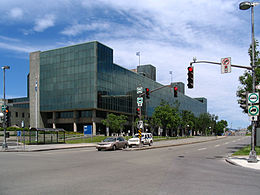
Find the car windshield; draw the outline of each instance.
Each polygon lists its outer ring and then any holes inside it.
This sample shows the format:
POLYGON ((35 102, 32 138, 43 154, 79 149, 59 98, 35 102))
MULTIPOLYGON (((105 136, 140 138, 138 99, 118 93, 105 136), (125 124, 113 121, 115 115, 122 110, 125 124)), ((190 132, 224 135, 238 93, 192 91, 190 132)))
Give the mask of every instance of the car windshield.
POLYGON ((104 142, 115 142, 116 140, 116 138, 110 138, 112 137, 108 138, 107 138, 102 141, 104 142))

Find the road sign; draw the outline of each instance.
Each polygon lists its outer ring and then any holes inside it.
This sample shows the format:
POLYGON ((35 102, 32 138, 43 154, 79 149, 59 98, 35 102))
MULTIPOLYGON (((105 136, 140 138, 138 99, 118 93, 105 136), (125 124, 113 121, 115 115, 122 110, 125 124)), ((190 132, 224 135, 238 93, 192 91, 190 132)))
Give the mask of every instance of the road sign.
POLYGON ((2 111, 5 111, 6 109, 6 105, 2 105, 2 111))
POLYGON ((92 125, 88 125, 84 126, 84 136, 88 135, 92 135, 92 125))
POLYGON ((138 121, 138 129, 143 129, 144 127, 143 121, 139 120, 141 121, 138 121))
POLYGON ((226 73, 230 73, 231 71, 231 57, 227 57, 225 58, 221 58, 221 72, 222 74, 226 73))
POLYGON ((258 116, 259 114, 259 105, 252 105, 248 107, 248 112, 249 116, 258 116))
POLYGON ((258 119, 258 117, 256 116, 250 116, 250 120, 253 121, 257 121, 258 119))
POLYGON ((138 97, 137 99, 137 103, 142 104, 143 102, 143 97, 138 97))
POLYGON ((259 93, 248 93, 248 103, 251 104, 255 104, 259 103, 259 93))
POLYGON ((137 94, 141 94, 143 91, 143 87, 137 87, 137 94))

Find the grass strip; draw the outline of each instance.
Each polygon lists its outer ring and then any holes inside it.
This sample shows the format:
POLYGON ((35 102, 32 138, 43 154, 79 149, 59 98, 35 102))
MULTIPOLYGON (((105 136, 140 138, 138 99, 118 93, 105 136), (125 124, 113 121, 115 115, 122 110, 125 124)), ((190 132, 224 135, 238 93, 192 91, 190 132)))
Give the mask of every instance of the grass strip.
MULTIPOLYGON (((251 146, 249 145, 237 151, 233 154, 233 156, 242 155, 249 155, 249 154, 251 150, 251 146)), ((256 154, 259 155, 260 155, 260 147, 255 147, 256 154)))

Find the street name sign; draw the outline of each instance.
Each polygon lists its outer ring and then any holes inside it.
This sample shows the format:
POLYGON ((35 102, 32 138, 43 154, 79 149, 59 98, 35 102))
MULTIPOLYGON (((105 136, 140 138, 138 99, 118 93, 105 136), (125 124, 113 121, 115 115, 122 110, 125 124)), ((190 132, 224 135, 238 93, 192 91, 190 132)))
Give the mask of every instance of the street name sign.
POLYGON ((248 103, 251 104, 258 104, 259 102, 259 93, 248 93, 248 103))
POLYGON ((249 116, 258 116, 259 114, 259 105, 250 105, 248 108, 248 112, 249 116))

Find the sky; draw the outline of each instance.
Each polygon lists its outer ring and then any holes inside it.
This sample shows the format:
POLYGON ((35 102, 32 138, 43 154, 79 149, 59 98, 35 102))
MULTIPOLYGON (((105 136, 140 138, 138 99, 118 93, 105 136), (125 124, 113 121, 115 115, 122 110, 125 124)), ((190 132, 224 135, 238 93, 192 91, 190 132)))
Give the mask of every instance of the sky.
MULTIPOLYGON (((248 48, 251 42, 251 17, 250 10, 239 10, 240 1, 236 0, 157 0, 54 0, 0 0, 0 66, 8 65, 12 68, 6 71, 6 98, 25 97, 27 93, 27 75, 29 71, 29 52, 42 51, 96 40, 108 46, 114 50, 114 63, 129 69, 136 68, 139 62, 136 52, 140 52, 141 64, 153 64, 157 70, 157 81, 163 84, 169 84, 171 80, 170 70, 172 73, 172 82, 183 82, 187 87, 187 68, 193 59, 220 62, 222 58, 231 57, 231 64, 249 66, 248 48)), ((231 73, 221 74, 220 66, 209 64, 194 64, 194 89, 185 88, 185 94, 191 97, 206 97, 208 102, 208 113, 217 115, 220 120, 227 120, 230 128, 244 128, 250 124, 249 117, 243 113, 237 102, 236 91, 240 85, 238 78, 245 70, 232 67, 231 73)), ((255 38, 260 41, 260 5, 255 7, 255 38)), ((0 72, 0 94, 3 94, 3 74, 0 72)))

